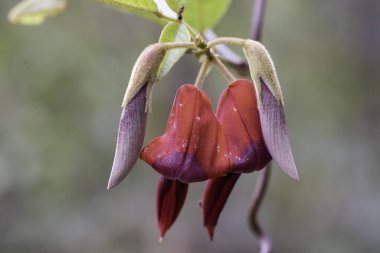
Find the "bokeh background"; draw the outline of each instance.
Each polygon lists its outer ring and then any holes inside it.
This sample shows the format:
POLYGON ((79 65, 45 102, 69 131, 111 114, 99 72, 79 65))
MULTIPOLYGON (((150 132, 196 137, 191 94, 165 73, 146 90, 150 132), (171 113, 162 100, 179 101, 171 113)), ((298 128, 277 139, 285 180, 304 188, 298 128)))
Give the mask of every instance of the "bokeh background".
MULTIPOLYGON (((213 243, 209 242, 206 231, 202 226, 201 211, 197 204, 205 184, 193 184, 180 217, 168 233, 162 245, 157 244, 158 233, 155 212, 155 191, 158 174, 140 160, 123 184, 110 191, 105 190, 112 162, 120 112, 120 105, 134 61, 145 46, 156 41, 160 33, 160 27, 141 18, 124 14, 91 2, 72 1, 68 11, 41 26, 29 27, 10 25, 6 19, 7 12, 17 1, 0 1, 0 253, 33 252, 76 253, 117 252, 257 252, 258 244, 250 232, 247 221, 247 212, 256 178, 256 173, 243 176, 235 188, 221 216, 213 243)), ((345 252, 380 252, 380 0, 334 0, 306 1, 288 0, 270 0, 267 7, 263 39, 275 62, 285 95, 287 120, 292 145, 301 180, 297 182, 288 178, 275 166, 270 187, 260 213, 261 222, 272 238, 275 252, 345 252)), ((181 84, 193 82, 199 66, 195 58, 187 55, 154 90, 153 111, 149 116, 146 141, 162 133, 176 90, 181 84)), ((249 37, 252 2, 234 0, 224 20, 214 29, 221 35, 249 37)), ((226 82, 215 70, 206 81, 205 88, 215 104, 226 82)))

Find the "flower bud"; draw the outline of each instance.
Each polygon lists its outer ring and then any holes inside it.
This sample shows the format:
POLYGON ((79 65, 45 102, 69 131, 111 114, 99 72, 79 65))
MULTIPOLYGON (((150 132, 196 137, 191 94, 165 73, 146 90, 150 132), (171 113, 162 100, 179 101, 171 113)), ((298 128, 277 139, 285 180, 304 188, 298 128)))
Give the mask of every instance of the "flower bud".
POLYGON ((259 103, 261 103, 261 93, 260 80, 263 80, 267 84, 269 89, 279 104, 283 105, 283 98, 281 88, 273 62, 268 52, 264 46, 260 43, 256 41, 250 40, 246 40, 242 47, 249 64, 250 71, 251 77, 255 85, 256 90, 259 95, 259 103))
POLYGON ((172 226, 179 214, 182 208, 185 201, 188 189, 188 184, 183 183, 176 180, 171 180, 161 176, 158 183, 157 192, 157 216, 158 220, 160 237, 160 242, 168 229, 172 226))

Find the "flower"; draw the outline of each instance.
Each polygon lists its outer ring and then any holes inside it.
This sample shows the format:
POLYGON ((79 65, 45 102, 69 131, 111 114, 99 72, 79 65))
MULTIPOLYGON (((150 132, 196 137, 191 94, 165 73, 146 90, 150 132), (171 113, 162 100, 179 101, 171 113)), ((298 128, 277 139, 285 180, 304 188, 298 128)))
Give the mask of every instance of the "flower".
MULTIPOLYGON (((237 83, 232 83, 222 96, 219 103, 217 115, 221 123, 225 117, 227 123, 231 118, 229 113, 231 106, 224 109, 222 105, 227 103, 232 98, 228 98, 228 92, 232 93, 231 97, 240 98, 234 100, 235 104, 240 104, 244 106, 232 108, 239 108, 239 115, 243 122, 247 122, 251 121, 251 124, 245 124, 248 133, 251 131, 256 134, 256 138, 252 138, 256 142, 256 147, 261 147, 262 156, 258 156, 256 161, 259 165, 258 168, 263 168, 262 165, 265 165, 268 157, 265 153, 269 152, 270 156, 276 161, 281 169, 288 175, 293 178, 298 179, 298 174, 295 165, 290 146, 286 128, 284 110, 282 104, 278 102, 263 80, 260 79, 261 97, 257 98, 262 103, 256 103, 259 105, 247 111, 255 111, 254 118, 251 113, 245 114, 249 105, 244 104, 244 101, 249 101, 249 96, 256 99, 256 94, 252 95, 251 89, 246 84, 240 85, 239 90, 237 90, 237 83), (261 146, 265 142, 265 147, 261 146)), ((228 174, 227 176, 209 180, 204 193, 202 202, 204 225, 207 229, 211 240, 212 239, 217 222, 221 212, 232 190, 238 179, 240 174, 228 174)), ((228 131, 228 127, 232 127, 232 124, 222 124, 226 134, 231 137, 226 139, 229 141, 229 147, 234 145, 230 143, 236 136, 243 136, 243 134, 235 135, 234 130, 228 131)), ((247 170, 250 170, 248 166, 247 170)))
MULTIPOLYGON (((261 97, 257 96, 254 84, 248 80, 235 80, 223 92, 220 98, 216 114, 214 113, 209 99, 206 93, 191 85, 183 85, 178 89, 164 134, 148 143, 142 150, 140 157, 164 177, 167 185, 172 181, 172 192, 176 191, 174 182, 188 183, 209 180, 202 201, 204 224, 207 228, 211 239, 212 238, 218 218, 231 192, 241 173, 247 173, 263 169, 270 161, 273 156, 281 167, 295 178, 297 174, 292 173, 292 157, 284 119, 284 113, 282 105, 278 103, 263 81, 260 89, 261 97)), ((172 193, 166 199, 172 199, 173 204, 163 204, 162 197, 158 198, 158 208, 161 237, 171 225, 181 209, 175 208, 185 198, 177 198, 172 193), (163 208, 168 208, 164 213, 163 208)))

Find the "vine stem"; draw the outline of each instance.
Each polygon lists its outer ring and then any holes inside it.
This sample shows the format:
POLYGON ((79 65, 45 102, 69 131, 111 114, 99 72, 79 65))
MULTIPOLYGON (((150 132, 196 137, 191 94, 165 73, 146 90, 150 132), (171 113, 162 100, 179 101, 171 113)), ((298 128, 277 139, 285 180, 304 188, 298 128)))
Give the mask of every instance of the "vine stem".
POLYGON ((252 26, 251 34, 251 38, 254 40, 259 41, 261 40, 262 30, 263 25, 264 15, 266 4, 266 0, 256 0, 253 9, 252 21, 251 28, 252 26))
MULTIPOLYGON (((251 204, 249 211, 249 223, 252 231, 254 235, 258 238, 260 245, 260 253, 272 253, 272 244, 270 239, 261 226, 257 218, 259 209, 262 203, 266 193, 269 184, 271 172, 271 164, 268 164, 261 172, 260 170, 257 180, 255 189, 253 193, 251 204)), ((266 3, 266 0, 255 0, 253 9, 252 22, 251 39, 258 41, 261 41, 263 22, 266 3)))
POLYGON ((201 67, 198 73, 196 80, 194 84, 194 86, 200 89, 202 88, 204 81, 208 73, 209 68, 210 64, 210 59, 209 61, 208 57, 204 57, 204 59, 202 63, 201 67))
POLYGON ((270 253, 272 248, 270 239, 263 229, 259 223, 257 218, 259 209, 262 203, 266 193, 269 184, 271 171, 271 164, 268 164, 259 174, 257 180, 254 192, 253 193, 251 204, 249 211, 249 222, 251 229, 255 236, 259 239, 260 247, 260 253, 270 253))

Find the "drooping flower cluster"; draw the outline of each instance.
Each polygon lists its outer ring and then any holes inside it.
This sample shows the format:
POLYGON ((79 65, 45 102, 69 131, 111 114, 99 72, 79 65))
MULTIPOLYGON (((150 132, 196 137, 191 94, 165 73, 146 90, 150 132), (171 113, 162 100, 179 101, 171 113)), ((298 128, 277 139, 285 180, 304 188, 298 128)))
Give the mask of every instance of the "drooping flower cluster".
MULTIPOLYGON (((263 62, 253 75, 254 83, 248 80, 238 80, 231 82, 221 95, 216 112, 214 112, 208 95, 200 89, 190 84, 181 86, 177 92, 164 134, 150 142, 142 150, 147 114, 146 109, 149 104, 150 93, 153 79, 151 74, 144 78, 132 75, 133 85, 129 84, 126 97, 120 123, 115 157, 108 188, 114 187, 126 176, 135 163, 138 156, 155 169, 160 175, 157 191, 157 212, 161 239, 172 225, 178 216, 186 198, 189 183, 208 180, 202 202, 204 224, 211 239, 220 214, 231 192, 241 173, 247 173, 263 169, 273 158, 284 172, 292 178, 298 177, 289 142, 285 122, 282 97, 274 67, 265 49, 260 45, 247 43, 245 54, 256 64, 263 62), (257 54, 252 53, 251 47, 257 54)), ((162 57, 161 51, 150 47, 139 57, 140 66, 134 68, 141 69, 145 72, 154 73, 156 66, 144 61, 144 55, 162 57)))

